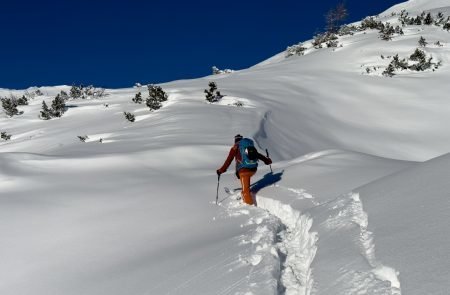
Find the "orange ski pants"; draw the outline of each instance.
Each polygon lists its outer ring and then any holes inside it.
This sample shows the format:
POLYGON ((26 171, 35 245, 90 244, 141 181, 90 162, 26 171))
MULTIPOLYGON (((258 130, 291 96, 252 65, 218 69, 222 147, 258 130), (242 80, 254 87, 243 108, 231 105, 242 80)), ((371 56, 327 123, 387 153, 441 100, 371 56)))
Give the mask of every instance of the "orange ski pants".
POLYGON ((252 205, 253 205, 253 201, 250 190, 250 178, 257 172, 255 171, 243 168, 238 172, 240 179, 242 187, 242 193, 241 191, 243 201, 247 204, 252 205))

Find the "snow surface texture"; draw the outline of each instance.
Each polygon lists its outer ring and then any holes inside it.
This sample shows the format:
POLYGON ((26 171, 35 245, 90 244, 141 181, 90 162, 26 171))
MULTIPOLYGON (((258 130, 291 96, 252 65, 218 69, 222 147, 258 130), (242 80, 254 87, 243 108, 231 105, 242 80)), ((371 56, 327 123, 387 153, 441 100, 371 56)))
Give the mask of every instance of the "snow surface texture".
MULTIPOLYGON (((152 112, 143 104, 135 104, 131 100, 139 90, 146 97, 146 87, 108 90, 103 98, 67 101, 69 108, 63 117, 46 121, 37 118, 43 99, 49 104, 55 95, 69 86, 41 87, 42 95, 30 100, 30 105, 18 107, 24 114, 10 118, 0 112, 0 130, 13 136, 0 144, 0 294, 96 294, 254 294, 450 294, 450 203, 448 173, 450 165, 448 126, 449 121, 450 33, 437 26, 406 26, 404 35, 387 42, 379 39, 378 30, 369 30, 338 38, 343 47, 315 49, 308 45, 305 55, 286 58, 283 52, 249 69, 193 80, 177 81, 161 85, 170 96, 161 109, 152 112), (217 180, 215 170, 222 164, 237 133, 254 138, 261 150, 268 149, 273 160, 272 171, 262 166, 252 180, 252 190, 258 207, 245 206, 237 199, 240 194, 233 170, 221 176, 218 207, 215 203, 217 180), (404 71, 391 78, 364 72, 366 66, 386 67, 388 62, 379 56, 409 56, 415 49, 421 35, 431 44, 439 40, 444 46, 428 46, 422 49, 443 63, 439 70, 420 72, 404 71), (206 103, 203 91, 214 80, 224 97, 218 104, 206 103), (123 111, 134 113, 136 120, 133 124, 124 118, 123 111), (84 143, 77 136, 88 136, 84 143), (232 188, 227 194, 222 187, 232 188)), ((413 15, 426 10, 450 14, 450 0, 415 0, 400 4, 381 14, 380 20, 396 24, 398 18, 391 13, 406 9, 413 15)), ((0 89, 0 96, 22 95, 25 91, 0 89)))

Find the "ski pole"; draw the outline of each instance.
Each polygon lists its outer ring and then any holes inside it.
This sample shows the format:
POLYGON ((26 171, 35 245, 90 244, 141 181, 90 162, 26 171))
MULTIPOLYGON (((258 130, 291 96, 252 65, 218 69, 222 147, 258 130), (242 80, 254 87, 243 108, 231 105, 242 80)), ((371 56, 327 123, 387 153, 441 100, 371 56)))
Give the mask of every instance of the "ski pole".
POLYGON ((219 188, 220 178, 220 174, 218 174, 218 181, 217 186, 216 201, 216 206, 218 203, 218 196, 219 188))
MULTIPOLYGON (((269 153, 267 148, 266 150, 266 154, 269 159, 269 153)), ((271 163, 269 166, 270 166, 271 173, 273 174, 273 171, 271 167, 271 163)))

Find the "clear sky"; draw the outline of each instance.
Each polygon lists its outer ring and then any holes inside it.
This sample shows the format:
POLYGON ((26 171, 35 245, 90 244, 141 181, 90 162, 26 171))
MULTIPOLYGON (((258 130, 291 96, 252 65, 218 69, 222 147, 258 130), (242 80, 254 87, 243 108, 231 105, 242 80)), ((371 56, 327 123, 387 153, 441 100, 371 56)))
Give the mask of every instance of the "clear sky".
MULTIPOLYGON (((0 0, 0 87, 21 89, 31 86, 86 84, 112 88, 132 86, 135 82, 148 83, 157 83, 204 76, 210 74, 212 65, 222 68, 241 69, 249 67, 282 51, 288 46, 311 38, 317 32, 323 29, 325 24, 324 16, 329 9, 336 6, 340 0, 318 0, 312 1, 290 0, 229 0, 225 1, 115 0, 39 0, 0 0)), ((379 0, 373 1, 345 0, 350 15, 347 22, 357 21, 368 15, 378 14, 402 0, 379 0)))

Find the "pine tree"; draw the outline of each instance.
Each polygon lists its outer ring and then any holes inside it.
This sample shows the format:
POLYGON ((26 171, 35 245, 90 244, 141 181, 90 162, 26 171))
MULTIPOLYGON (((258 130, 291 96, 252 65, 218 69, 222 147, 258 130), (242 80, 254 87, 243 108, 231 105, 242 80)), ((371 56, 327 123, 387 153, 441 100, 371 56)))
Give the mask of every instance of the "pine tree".
POLYGON ((421 36, 418 42, 421 47, 425 47, 428 43, 423 36, 421 36))
POLYGON ((127 120, 131 122, 134 122, 135 121, 135 117, 132 113, 128 112, 124 112, 124 115, 127 120))
POLYGON ((1 138, 5 140, 5 141, 10 140, 11 136, 12 135, 5 133, 7 132, 1 132, 1 138))
POLYGON ((17 100, 18 105, 28 105, 28 100, 25 96, 24 94, 22 97, 17 100))
POLYGON ((395 68, 392 63, 393 62, 391 62, 382 74, 384 76, 391 77, 395 75, 395 68))
POLYGON ((161 102, 157 99, 153 97, 149 97, 146 101, 146 105, 151 109, 149 110, 157 110, 161 108, 162 106, 161 102))
POLYGON ((149 97, 154 99, 158 101, 158 102, 162 102, 167 101, 168 97, 168 96, 163 90, 160 86, 156 86, 151 84, 149 86, 148 84, 149 97))
POLYGON ((135 103, 141 104, 143 101, 141 92, 140 92, 135 95, 135 97, 131 100, 135 103))
POLYGON ((217 86, 215 82, 209 82, 208 87, 209 85, 210 89, 205 89, 204 91, 206 95, 206 100, 210 102, 216 102, 222 97, 219 91, 217 91, 217 86))
POLYGON ((52 115, 55 117, 61 117, 64 113, 66 111, 66 107, 64 99, 58 94, 52 102, 52 115))
POLYGON ((24 112, 20 112, 17 108, 18 104, 17 99, 13 98, 3 98, 1 99, 2 103, 2 106, 7 116, 11 117, 22 114, 24 112))
POLYGON ((52 118, 53 116, 51 110, 50 110, 44 100, 42 104, 42 109, 40 113, 40 118, 46 120, 48 120, 52 118))
POLYGON ((414 53, 410 56, 410 60, 414 61, 425 62, 426 60, 426 56, 425 52, 417 48, 414 53))
POLYGON ((425 25, 432 25, 434 21, 433 16, 432 18, 431 13, 428 13, 425 18, 423 22, 424 22, 425 25))
POLYGON ((75 99, 79 98, 83 96, 83 90, 82 92, 83 86, 77 86, 73 85, 70 90, 70 97, 74 98, 75 99))

